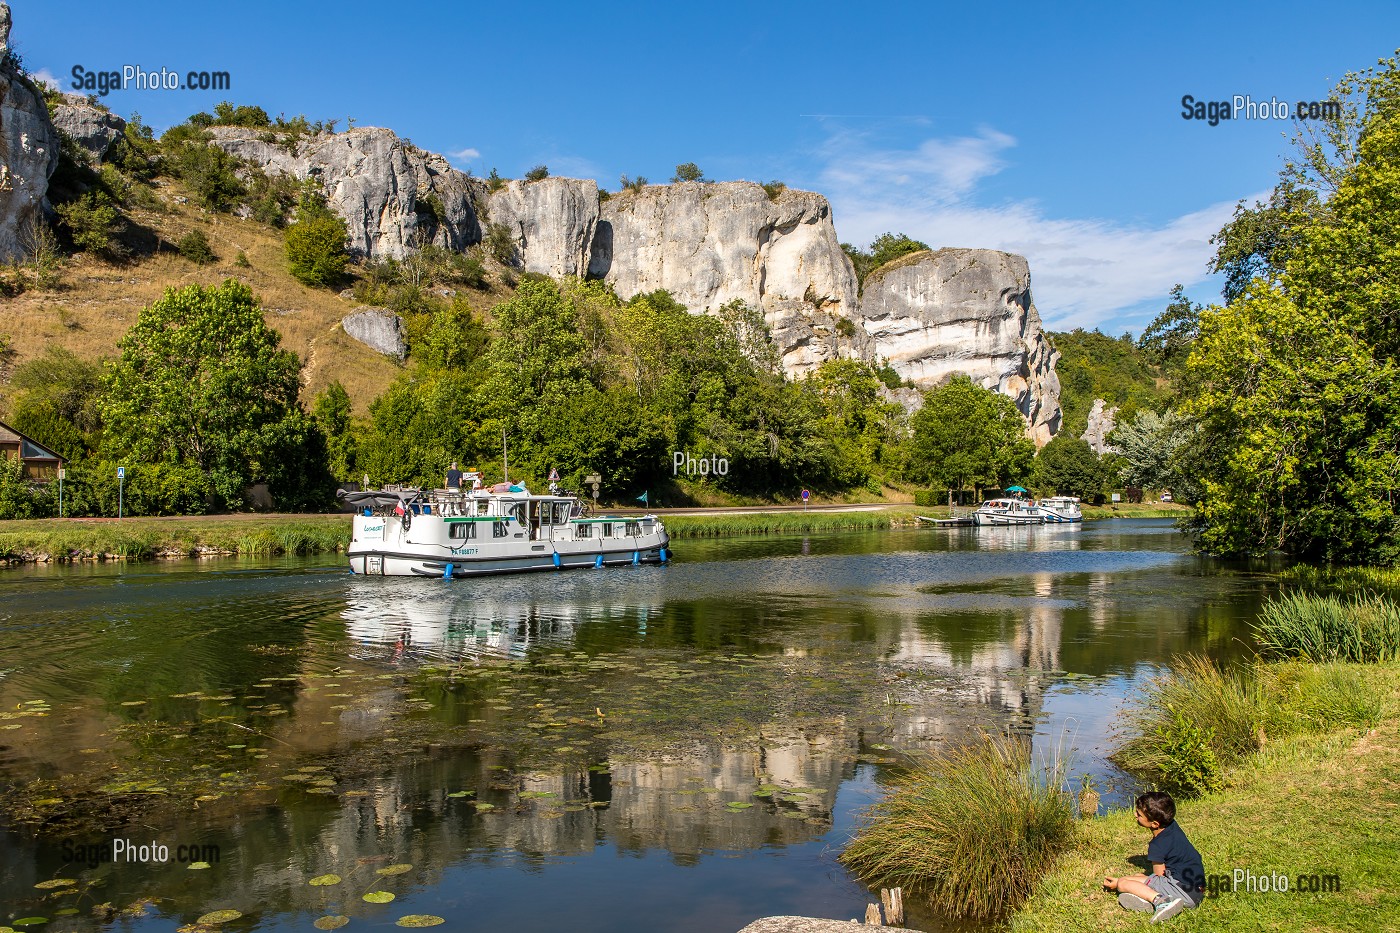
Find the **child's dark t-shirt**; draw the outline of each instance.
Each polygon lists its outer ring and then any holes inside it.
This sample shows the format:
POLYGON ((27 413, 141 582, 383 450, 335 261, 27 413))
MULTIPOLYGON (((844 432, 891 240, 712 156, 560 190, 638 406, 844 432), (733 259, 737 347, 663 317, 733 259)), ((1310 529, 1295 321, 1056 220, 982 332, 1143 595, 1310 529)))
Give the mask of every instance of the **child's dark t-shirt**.
POLYGON ((1197 898, 1204 889, 1205 877, 1202 859, 1177 822, 1173 822, 1152 838, 1148 846, 1148 859, 1154 864, 1165 864, 1168 873, 1183 890, 1197 898))

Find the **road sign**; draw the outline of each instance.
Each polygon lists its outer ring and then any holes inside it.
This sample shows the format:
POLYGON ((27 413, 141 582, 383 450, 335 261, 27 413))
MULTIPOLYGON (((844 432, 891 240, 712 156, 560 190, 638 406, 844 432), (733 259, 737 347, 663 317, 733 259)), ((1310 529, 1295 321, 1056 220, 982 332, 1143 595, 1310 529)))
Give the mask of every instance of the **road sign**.
POLYGON ((66 475, 64 467, 60 466, 57 471, 57 479, 61 480, 65 479, 66 475))
POLYGON ((124 479, 125 471, 124 465, 117 468, 117 479, 124 479))
POLYGON ((1121 500, 1121 495, 1118 493, 1112 493, 1111 498, 1112 503, 1119 503, 1121 500))
POLYGON ((804 488, 801 492, 801 497, 805 504, 810 498, 810 491, 804 488))
POLYGON ((585 484, 596 485, 601 485, 601 474, 591 473, 584 477, 583 481, 585 484))
POLYGON ((560 476, 557 469, 552 468, 549 475, 549 482, 559 482, 560 476))

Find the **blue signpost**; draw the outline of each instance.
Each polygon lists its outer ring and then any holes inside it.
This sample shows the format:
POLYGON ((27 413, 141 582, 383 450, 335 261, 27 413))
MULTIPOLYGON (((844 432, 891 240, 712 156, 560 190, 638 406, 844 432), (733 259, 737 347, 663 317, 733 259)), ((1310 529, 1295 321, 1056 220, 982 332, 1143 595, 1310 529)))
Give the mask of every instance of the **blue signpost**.
POLYGON ((801 492, 801 496, 805 510, 807 506, 811 494, 809 490, 803 489, 801 492))
POLYGON ((124 481, 125 470, 124 466, 117 467, 117 477, 119 481, 119 512, 118 517, 120 520, 123 516, 123 503, 124 481))

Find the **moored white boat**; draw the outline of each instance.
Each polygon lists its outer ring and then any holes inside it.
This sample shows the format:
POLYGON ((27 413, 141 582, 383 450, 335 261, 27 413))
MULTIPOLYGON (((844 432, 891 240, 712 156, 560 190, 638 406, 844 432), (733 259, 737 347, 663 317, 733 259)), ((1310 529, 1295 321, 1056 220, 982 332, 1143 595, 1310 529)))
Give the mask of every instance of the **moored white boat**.
POLYGON ((972 515, 974 524, 980 526, 996 526, 1041 524, 1043 520, 1042 514, 1035 504, 1027 500, 1016 498, 1002 498, 985 501, 972 515))
POLYGON ((1079 506, 1080 498, 1060 496, 1041 499, 1036 501, 1035 506, 1040 513, 1045 523, 1082 523, 1083 517, 1079 506))
POLYGON ((458 577, 486 574, 666 562, 669 537, 660 519, 653 515, 585 517, 579 498, 567 495, 533 495, 522 485, 501 484, 492 487, 457 490, 392 489, 342 493, 340 497, 357 508, 348 555, 352 572, 363 575, 458 577))

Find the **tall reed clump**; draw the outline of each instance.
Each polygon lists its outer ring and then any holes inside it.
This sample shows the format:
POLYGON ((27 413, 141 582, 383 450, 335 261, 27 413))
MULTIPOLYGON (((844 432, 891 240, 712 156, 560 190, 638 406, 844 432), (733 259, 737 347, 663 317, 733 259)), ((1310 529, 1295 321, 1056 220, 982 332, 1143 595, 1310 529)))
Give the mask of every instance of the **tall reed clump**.
POLYGON ((1226 769, 1264 747, 1269 738, 1326 731, 1347 726, 1373 727, 1385 714, 1386 696, 1355 667, 1347 664, 1259 663, 1222 670, 1206 657, 1190 656, 1174 660, 1172 672, 1154 681, 1137 700, 1125 709, 1120 733, 1124 739, 1112 757, 1121 767, 1178 796, 1197 796, 1221 789, 1226 769))
POLYGON ((925 757, 903 774, 889 795, 867 812, 867 820, 840 858, 845 864, 870 885, 901 887, 946 915, 977 920, 1000 918, 1024 901, 1060 852, 1071 842, 1076 825, 1073 795, 1065 788, 1063 769, 1057 764, 1034 766, 1027 742, 1008 738, 989 737, 947 755, 925 757))
POLYGON ((1360 594, 1349 599, 1295 593, 1268 600, 1255 624, 1255 633, 1264 654, 1272 656, 1316 661, 1348 661, 1362 663, 1400 661, 1400 605, 1382 595, 1360 594))

